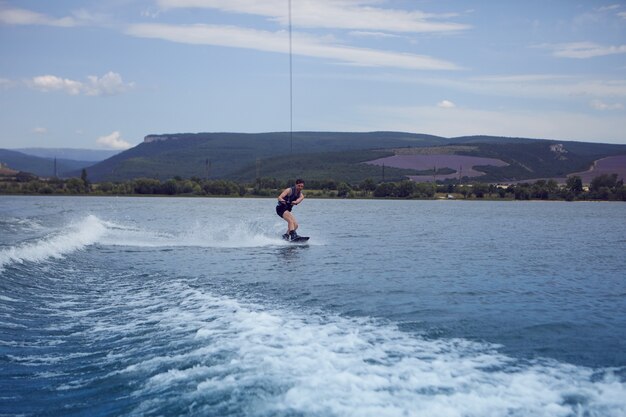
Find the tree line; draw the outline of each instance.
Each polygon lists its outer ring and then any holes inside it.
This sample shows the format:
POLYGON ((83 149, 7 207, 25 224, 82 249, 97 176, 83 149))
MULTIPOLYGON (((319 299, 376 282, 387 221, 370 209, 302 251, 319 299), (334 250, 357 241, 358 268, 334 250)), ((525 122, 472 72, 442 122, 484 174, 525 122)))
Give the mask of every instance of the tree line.
MULTIPOLYGON (((626 187, 616 174, 603 174, 593 179, 588 188, 584 187, 581 178, 577 176, 569 177, 563 186, 552 180, 539 180, 534 182, 511 184, 506 186, 476 182, 465 184, 448 184, 418 183, 408 180, 392 182, 376 182, 370 178, 356 184, 351 184, 331 180, 306 180, 307 196, 327 198, 385 198, 408 199, 431 199, 443 194, 450 198, 473 199, 542 200, 564 200, 568 201, 587 200, 626 201, 626 187)), ((88 180, 87 173, 83 170, 81 178, 59 179, 55 178, 46 180, 31 176, 8 180, 0 180, 0 194, 69 195, 146 195, 211 196, 255 196, 274 197, 283 189, 292 185, 291 181, 285 181, 274 178, 262 178, 250 184, 240 183, 228 180, 209 180, 196 177, 188 178, 175 177, 167 180, 141 178, 120 182, 108 182, 92 183, 88 180)))

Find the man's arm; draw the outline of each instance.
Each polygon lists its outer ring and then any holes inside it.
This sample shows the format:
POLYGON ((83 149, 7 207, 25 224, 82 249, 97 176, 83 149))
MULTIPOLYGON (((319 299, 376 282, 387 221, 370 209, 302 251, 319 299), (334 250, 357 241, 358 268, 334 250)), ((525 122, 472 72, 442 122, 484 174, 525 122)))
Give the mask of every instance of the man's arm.
POLYGON ((281 204, 285 204, 286 203, 284 199, 285 197, 291 193, 291 188, 287 188, 278 196, 278 200, 281 204))
POLYGON ((304 198, 305 197, 303 193, 301 193, 300 197, 292 203, 295 205, 299 204, 304 198))

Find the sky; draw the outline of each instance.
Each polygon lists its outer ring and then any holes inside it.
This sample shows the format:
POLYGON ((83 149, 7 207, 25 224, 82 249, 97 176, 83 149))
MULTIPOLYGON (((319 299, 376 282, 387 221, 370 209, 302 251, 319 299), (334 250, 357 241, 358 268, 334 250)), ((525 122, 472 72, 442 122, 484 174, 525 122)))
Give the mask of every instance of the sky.
POLYGON ((444 136, 487 135, 626 144, 626 1, 516 0, 282 0, 0 0, 0 148, 41 147, 55 148, 124 149, 137 145, 149 134, 200 132, 351 131, 400 131, 444 136))

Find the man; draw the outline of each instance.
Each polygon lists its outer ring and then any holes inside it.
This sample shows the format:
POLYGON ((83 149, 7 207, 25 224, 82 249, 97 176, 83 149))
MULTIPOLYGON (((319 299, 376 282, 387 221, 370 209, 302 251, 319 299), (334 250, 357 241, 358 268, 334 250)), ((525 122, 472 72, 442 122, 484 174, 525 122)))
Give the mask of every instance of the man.
POLYGON ((278 197, 278 204, 276 208, 276 213, 288 223, 288 228, 287 233, 282 236, 286 240, 293 240, 299 237, 296 232, 298 224, 295 218, 291 212, 293 206, 299 204, 304 198, 304 194, 301 192, 304 187, 304 181, 301 179, 297 179, 294 186, 285 189, 278 197))

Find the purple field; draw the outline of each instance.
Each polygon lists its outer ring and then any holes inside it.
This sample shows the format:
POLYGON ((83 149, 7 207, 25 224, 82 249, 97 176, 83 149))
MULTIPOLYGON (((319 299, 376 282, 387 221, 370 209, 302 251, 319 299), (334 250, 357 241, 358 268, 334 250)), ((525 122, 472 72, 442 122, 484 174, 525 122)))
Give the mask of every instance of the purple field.
MULTIPOLYGON (((390 167, 406 169, 414 169, 419 171, 446 168, 452 169, 458 172, 445 175, 437 175, 436 179, 441 180, 450 178, 469 177, 478 177, 485 174, 472 168, 475 166, 481 166, 488 165, 501 167, 509 165, 503 161, 498 159, 458 155, 441 154, 439 155, 396 155, 365 162, 368 164, 380 166, 384 165, 390 167)), ((421 176, 409 176, 410 179, 419 182, 426 182, 434 180, 432 175, 423 175, 421 176)))
POLYGON ((580 177, 585 184, 590 183, 594 178, 603 174, 611 174, 615 173, 618 174, 618 179, 622 180, 626 179, 626 155, 620 155, 603 158, 594 162, 594 163, 590 169, 586 171, 571 174, 568 176, 576 175, 580 177))

